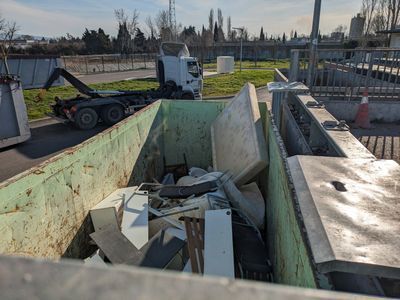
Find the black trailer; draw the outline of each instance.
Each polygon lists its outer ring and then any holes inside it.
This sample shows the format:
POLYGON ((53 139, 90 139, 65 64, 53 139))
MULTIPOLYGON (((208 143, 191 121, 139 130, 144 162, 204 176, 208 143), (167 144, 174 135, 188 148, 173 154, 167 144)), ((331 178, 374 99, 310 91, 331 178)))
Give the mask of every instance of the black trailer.
POLYGON ((182 99, 184 96, 181 89, 177 87, 174 82, 167 82, 156 89, 144 91, 103 91, 95 90, 89 87, 63 68, 56 68, 45 84, 44 89, 48 90, 57 79, 62 76, 69 82, 82 94, 72 99, 61 99, 56 96, 55 104, 51 105, 53 113, 49 115, 63 122, 71 122, 80 129, 84 130, 91 129, 96 126, 99 121, 103 122, 108 125, 113 125, 130 115, 159 99, 182 99))

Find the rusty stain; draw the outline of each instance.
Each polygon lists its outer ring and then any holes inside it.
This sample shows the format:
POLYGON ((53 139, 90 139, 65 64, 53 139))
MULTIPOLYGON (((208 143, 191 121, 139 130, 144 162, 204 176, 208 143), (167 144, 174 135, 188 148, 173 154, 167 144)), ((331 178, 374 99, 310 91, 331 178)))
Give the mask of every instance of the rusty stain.
POLYGON ((42 170, 40 169, 39 169, 34 171, 33 170, 33 174, 38 175, 46 173, 42 170))
POLYGON ((26 193, 28 197, 30 196, 32 192, 32 188, 31 188, 27 190, 26 193))

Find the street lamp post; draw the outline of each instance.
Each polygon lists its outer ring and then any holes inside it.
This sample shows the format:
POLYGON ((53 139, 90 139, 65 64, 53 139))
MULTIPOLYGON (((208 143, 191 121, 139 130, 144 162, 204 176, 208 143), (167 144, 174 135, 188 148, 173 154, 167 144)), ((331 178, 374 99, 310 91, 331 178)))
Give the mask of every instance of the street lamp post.
POLYGON ((243 36, 244 28, 242 27, 239 28, 233 27, 234 30, 237 30, 241 32, 240 43, 240 72, 242 72, 242 65, 243 49, 243 36))
POLYGON ((310 41, 310 53, 308 71, 307 81, 307 85, 311 88, 312 82, 314 75, 316 63, 316 58, 318 46, 319 25, 320 21, 321 8, 321 4, 322 0, 315 0, 314 12, 313 21, 312 31, 310 41))

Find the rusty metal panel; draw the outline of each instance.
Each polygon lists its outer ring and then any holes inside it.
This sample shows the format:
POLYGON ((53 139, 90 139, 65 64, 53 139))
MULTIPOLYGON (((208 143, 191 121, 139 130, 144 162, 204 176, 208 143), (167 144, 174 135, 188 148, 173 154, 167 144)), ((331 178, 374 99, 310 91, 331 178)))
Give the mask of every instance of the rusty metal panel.
MULTIPOLYGON (((270 123, 268 143, 269 147, 270 161, 268 177, 268 193, 266 206, 267 232, 267 237, 270 247, 270 254, 274 271, 275 281, 279 283, 312 288, 318 287, 316 275, 305 244, 298 221, 299 216, 296 210, 293 199, 293 190, 289 180, 286 162, 286 152, 276 126, 270 123)), ((267 122, 271 122, 269 113, 267 122)))
POLYGON ((0 234, 1 238, 0 253, 7 254, 53 258, 64 256, 81 257, 83 249, 81 249, 87 228, 85 221, 91 208, 116 189, 127 186, 128 182, 141 182, 157 176, 157 170, 162 170, 162 160, 160 156, 162 145, 162 135, 153 134, 161 124, 156 124, 161 121, 160 108, 160 101, 153 105, 83 143, 70 149, 38 166, 0 184, 0 234), (149 158, 147 153, 152 153, 153 157, 149 158))
POLYGON ((183 163, 183 154, 185 154, 188 161, 189 166, 193 166, 206 168, 212 164, 211 137, 210 128, 212 123, 218 115, 224 108, 227 102, 201 101, 163 101, 163 108, 165 130, 164 134, 166 163, 169 165, 179 163, 183 163))

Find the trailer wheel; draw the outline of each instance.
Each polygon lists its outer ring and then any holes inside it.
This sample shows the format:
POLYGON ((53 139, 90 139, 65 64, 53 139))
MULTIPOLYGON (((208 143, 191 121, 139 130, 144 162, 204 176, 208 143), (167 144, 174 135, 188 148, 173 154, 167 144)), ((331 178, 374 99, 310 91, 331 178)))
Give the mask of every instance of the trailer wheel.
POLYGON ((104 122, 108 125, 113 125, 119 122, 124 118, 125 114, 123 107, 120 105, 109 105, 104 107, 101 111, 101 117, 103 121, 104 122))
POLYGON ((77 111, 74 116, 75 121, 75 125, 80 129, 84 130, 88 130, 93 128, 97 125, 98 119, 98 115, 96 111, 94 109, 90 108, 82 108, 77 111))

